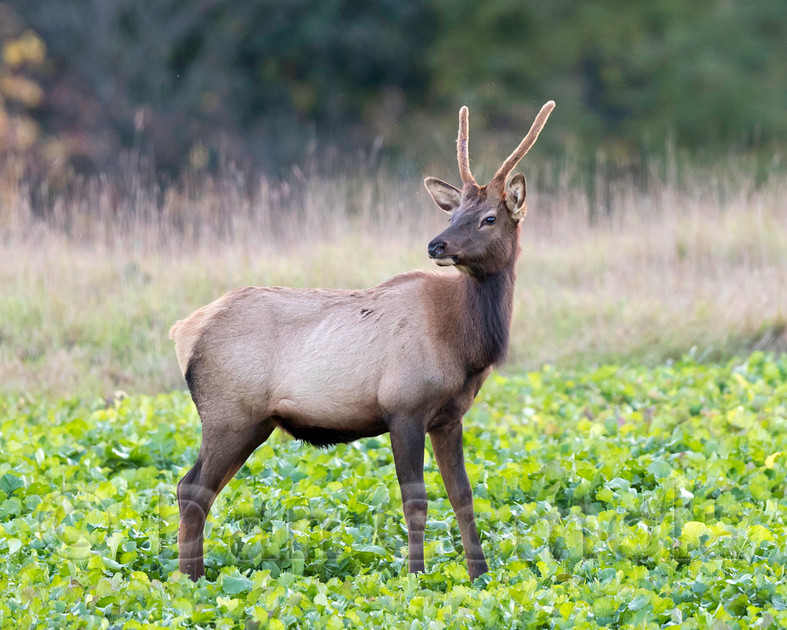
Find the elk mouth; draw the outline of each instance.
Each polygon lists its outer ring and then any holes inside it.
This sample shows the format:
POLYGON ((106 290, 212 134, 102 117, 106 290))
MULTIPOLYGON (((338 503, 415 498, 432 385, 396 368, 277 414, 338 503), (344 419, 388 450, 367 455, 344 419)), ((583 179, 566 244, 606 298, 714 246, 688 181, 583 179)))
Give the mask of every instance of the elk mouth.
POLYGON ((432 257, 432 260, 439 266, 453 266, 457 264, 457 256, 448 256, 436 257, 432 257))

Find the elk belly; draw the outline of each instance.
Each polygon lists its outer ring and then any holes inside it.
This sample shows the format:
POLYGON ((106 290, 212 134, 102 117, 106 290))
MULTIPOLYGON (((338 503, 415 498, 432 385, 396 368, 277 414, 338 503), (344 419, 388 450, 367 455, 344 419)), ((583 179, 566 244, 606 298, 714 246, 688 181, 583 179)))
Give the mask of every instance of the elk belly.
POLYGON ((299 335, 287 344, 286 352, 277 357, 273 380, 276 384, 271 397, 271 415, 286 418, 299 425, 339 429, 359 429, 380 417, 381 413, 377 398, 380 378, 381 365, 377 349, 379 338, 377 331, 352 329, 342 325, 342 319, 328 318, 306 334, 299 335))

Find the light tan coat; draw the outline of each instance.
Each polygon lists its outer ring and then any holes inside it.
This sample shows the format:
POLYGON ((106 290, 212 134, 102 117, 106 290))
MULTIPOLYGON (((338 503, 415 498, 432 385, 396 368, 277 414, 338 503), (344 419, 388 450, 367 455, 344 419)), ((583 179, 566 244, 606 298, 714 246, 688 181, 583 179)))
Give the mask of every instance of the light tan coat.
MULTIPOLYGON (((175 324, 170 333, 175 342, 178 360, 184 375, 199 362, 198 382, 193 385, 203 400, 231 400, 241 403, 254 417, 276 417, 301 426, 360 431, 394 413, 405 414, 418 410, 433 418, 447 399, 455 396, 466 380, 464 366, 459 364, 431 324, 437 318, 435 298, 459 278, 439 274, 416 271, 400 274, 373 288, 362 290, 328 290, 275 287, 248 287, 232 291, 175 324)), ((448 303, 442 319, 453 320, 456 315, 448 303)))

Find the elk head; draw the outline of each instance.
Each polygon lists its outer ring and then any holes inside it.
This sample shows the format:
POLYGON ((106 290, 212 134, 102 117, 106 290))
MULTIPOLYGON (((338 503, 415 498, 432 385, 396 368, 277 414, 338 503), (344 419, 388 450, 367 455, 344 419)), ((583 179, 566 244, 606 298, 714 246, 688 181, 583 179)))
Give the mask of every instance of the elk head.
POLYGON ((555 105, 553 101, 549 101, 541 109, 528 133, 511 155, 507 158, 487 185, 479 186, 470 171, 468 149, 468 107, 461 107, 459 114, 459 129, 457 141, 457 153, 462 186, 461 190, 439 179, 431 177, 425 179, 424 184, 438 206, 450 215, 450 226, 429 243, 428 254, 440 267, 454 265, 471 276, 480 277, 499 272, 509 265, 518 252, 518 227, 526 213, 526 181, 523 174, 517 173, 509 180, 510 173, 533 145, 555 105))

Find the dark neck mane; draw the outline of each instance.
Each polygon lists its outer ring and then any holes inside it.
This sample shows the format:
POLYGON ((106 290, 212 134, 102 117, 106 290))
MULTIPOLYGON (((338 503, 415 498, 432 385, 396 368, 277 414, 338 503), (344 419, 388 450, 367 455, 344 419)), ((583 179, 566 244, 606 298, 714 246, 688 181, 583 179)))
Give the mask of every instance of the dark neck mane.
POLYGON ((462 334, 464 345, 462 351, 465 356, 466 366, 469 372, 480 372, 492 365, 502 362, 507 356, 512 312, 516 256, 508 266, 500 272, 479 276, 463 275, 464 297, 465 329, 462 334))

